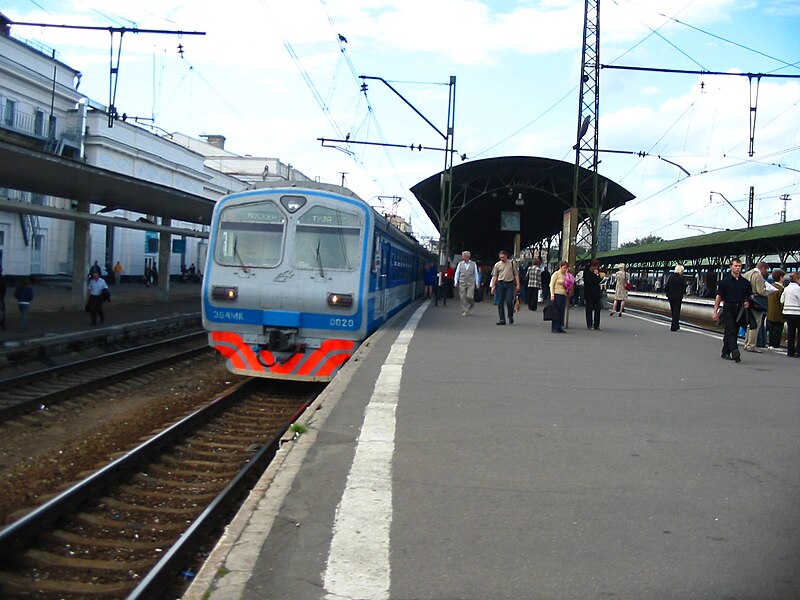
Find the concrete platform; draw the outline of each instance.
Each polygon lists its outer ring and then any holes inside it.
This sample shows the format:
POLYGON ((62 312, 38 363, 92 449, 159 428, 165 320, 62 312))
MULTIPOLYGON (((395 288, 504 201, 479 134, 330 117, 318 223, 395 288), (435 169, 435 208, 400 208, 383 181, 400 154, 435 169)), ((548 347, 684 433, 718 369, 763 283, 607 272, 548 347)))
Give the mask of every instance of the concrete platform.
POLYGON ((686 329, 672 334, 665 323, 628 314, 621 318, 604 313, 600 331, 587 331, 582 313, 573 309, 569 334, 553 335, 539 313, 523 309, 514 326, 496 326, 496 308, 480 303, 472 316, 462 318, 457 301, 443 307, 415 304, 377 334, 344 369, 305 418, 310 430, 285 444, 184 598, 317 600, 321 599, 654 598, 792 598, 800 596, 800 361, 774 352, 744 355, 741 364, 720 360, 721 336, 686 329))
POLYGON ((110 286, 111 302, 104 305, 105 321, 103 325, 92 326, 89 315, 85 311, 69 307, 70 291, 64 284, 34 285, 34 298, 29 312, 28 325, 24 332, 18 332, 20 314, 11 287, 6 294, 6 326, 0 333, 0 367, 32 358, 40 358, 70 350, 77 350, 88 345, 99 344, 183 328, 192 324, 200 325, 200 284, 171 283, 168 301, 160 300, 157 288, 134 283, 110 286))

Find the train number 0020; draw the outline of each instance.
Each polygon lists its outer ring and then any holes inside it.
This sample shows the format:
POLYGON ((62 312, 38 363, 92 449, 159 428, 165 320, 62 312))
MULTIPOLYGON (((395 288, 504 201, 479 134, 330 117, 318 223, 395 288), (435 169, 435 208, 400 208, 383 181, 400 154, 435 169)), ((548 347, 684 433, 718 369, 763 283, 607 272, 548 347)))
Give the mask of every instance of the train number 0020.
POLYGON ((330 327, 348 328, 352 328, 355 324, 354 319, 350 318, 330 318, 330 327))

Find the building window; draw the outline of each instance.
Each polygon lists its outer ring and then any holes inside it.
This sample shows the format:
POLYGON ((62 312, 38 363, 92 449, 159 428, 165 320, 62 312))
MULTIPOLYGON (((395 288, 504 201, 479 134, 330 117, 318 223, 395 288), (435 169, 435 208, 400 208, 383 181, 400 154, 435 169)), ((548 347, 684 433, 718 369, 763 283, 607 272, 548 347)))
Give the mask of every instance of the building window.
POLYGON ((16 101, 7 98, 5 102, 3 123, 8 127, 14 127, 15 121, 16 101))
POLYGON ((37 109, 35 113, 34 126, 34 134, 44 137, 46 135, 45 130, 45 115, 44 111, 37 109))

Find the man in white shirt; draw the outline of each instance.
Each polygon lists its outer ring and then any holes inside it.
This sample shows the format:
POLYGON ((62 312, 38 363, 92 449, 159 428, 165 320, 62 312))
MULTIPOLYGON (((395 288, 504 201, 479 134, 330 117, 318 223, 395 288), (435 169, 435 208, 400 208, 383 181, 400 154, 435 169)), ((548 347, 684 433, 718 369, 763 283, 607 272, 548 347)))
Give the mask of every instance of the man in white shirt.
POLYGON ((471 253, 468 251, 462 251, 462 259, 458 264, 455 270, 454 281, 454 285, 458 288, 459 292, 462 309, 462 316, 468 316, 474 307, 475 301, 475 293, 480 285, 480 273, 476 263, 471 260, 471 253))
POLYGON ((96 325, 98 316, 101 324, 104 322, 104 314, 102 306, 103 302, 108 294, 108 286, 105 280, 101 278, 99 271, 93 271, 90 279, 88 283, 88 290, 89 296, 87 306, 90 313, 91 321, 91 325, 96 325))

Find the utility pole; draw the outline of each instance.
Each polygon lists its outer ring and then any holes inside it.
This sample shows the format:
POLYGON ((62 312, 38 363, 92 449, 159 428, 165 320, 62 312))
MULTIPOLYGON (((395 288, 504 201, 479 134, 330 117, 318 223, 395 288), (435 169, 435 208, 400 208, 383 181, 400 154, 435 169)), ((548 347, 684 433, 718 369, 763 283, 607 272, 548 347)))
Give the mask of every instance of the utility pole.
MULTIPOLYGON (((369 142, 350 139, 349 135, 344 139, 338 139, 318 138, 323 147, 337 147, 327 145, 331 143, 342 143, 371 145, 389 147, 403 147, 418 151, 427 150, 445 151, 445 162, 440 181, 440 189, 441 197, 439 215, 439 225, 440 233, 439 256, 441 266, 447 263, 449 252, 449 244, 450 224, 452 219, 453 165, 455 151, 454 144, 455 96, 456 76, 449 76, 449 93, 446 130, 443 132, 387 81, 379 76, 362 76, 362 91, 366 93, 367 87, 366 80, 376 80, 381 82, 396 95, 433 129, 445 142, 445 148, 438 148, 414 144, 408 145, 379 142, 369 142)), ((466 155, 461 155, 462 160, 466 160, 466 155)))
POLYGON ((780 222, 785 224, 787 215, 787 204, 791 199, 789 194, 784 194, 779 198, 783 203, 783 207, 780 214, 780 222))
MULTIPOLYGON (((23 22, 11 22, 11 26, 23 26, 42 27, 96 31, 108 31, 111 37, 110 43, 109 82, 108 128, 111 128, 119 115, 115 104, 120 64, 123 35, 128 32, 135 33, 165 34, 182 36, 187 35, 206 35, 206 32, 153 29, 142 29, 138 28, 87 26, 23 22), (115 50, 115 38, 119 33, 119 41, 115 50), (116 62, 115 59, 115 51, 116 49, 116 62)), ((178 48, 179 55, 183 59, 184 49, 183 45, 179 43, 178 48)))
POLYGON ((450 253, 449 240, 452 215, 453 178, 454 144, 455 94, 456 76, 450 76, 449 83, 449 90, 447 124, 445 144, 445 160, 441 190, 440 215, 440 264, 445 265, 449 259, 450 253))
POLYGON ((585 208, 590 222, 592 258, 596 257, 600 215, 602 211, 602 199, 599 194, 597 174, 599 130, 598 126, 599 110, 600 34, 600 0, 585 0, 579 107, 575 151, 575 165, 573 185, 572 209, 570 217, 570 232, 564 231, 568 239, 561 241, 570 245, 568 252, 561 255, 573 266, 575 262, 575 246, 577 235, 577 217, 580 205, 585 208), (591 197, 580 198, 580 190, 588 180, 591 187, 591 197), (583 168, 589 172, 581 178, 583 168))

